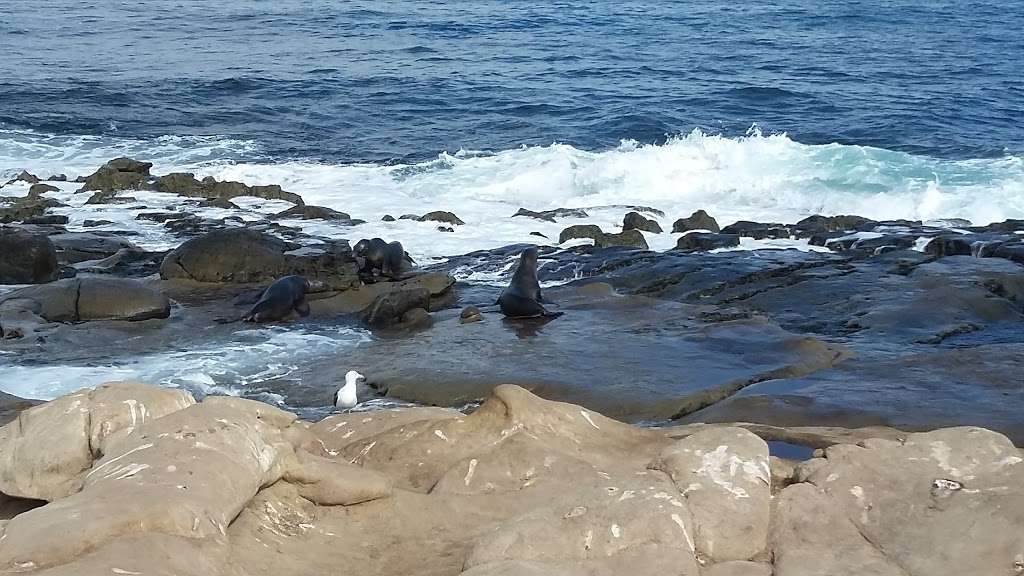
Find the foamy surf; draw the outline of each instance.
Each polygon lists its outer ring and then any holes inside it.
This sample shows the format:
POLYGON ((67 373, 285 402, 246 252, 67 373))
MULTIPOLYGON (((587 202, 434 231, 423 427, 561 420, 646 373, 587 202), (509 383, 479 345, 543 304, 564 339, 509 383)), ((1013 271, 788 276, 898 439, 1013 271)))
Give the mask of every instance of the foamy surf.
MULTIPOLYGON (((263 386, 272 381, 290 380, 303 362, 342 353, 370 339, 368 334, 360 330, 341 328, 312 329, 305 327, 272 327, 242 330, 232 334, 228 340, 210 342, 199 348, 188 350, 172 350, 120 359, 96 359, 88 365, 3 365, 0 356, 0 369, 4 376, 0 381, 0 391, 25 398, 48 400, 78 389, 92 387, 109 381, 134 380, 187 390, 199 396, 213 394, 239 396, 243 395, 270 398, 272 393, 263 386)), ((284 397, 275 394, 277 400, 284 403, 284 397)))
MULTIPOLYGON (((249 141, 165 137, 151 141, 91 137, 58 137, 0 131, 0 172, 10 175, 23 168, 40 174, 67 173, 70 177, 91 172, 113 156, 126 155, 154 162, 155 174, 183 171, 256 185, 277 184, 302 195, 308 203, 335 208, 367 223, 354 228, 323 221, 283 220, 309 234, 354 239, 377 236, 402 241, 414 258, 425 261, 515 243, 557 244, 560 231, 571 224, 596 224, 610 232, 619 230, 626 205, 651 206, 666 215, 647 214, 669 232, 673 221, 703 208, 724 225, 740 220, 792 223, 812 214, 856 214, 875 219, 945 220, 962 217, 978 224, 1024 217, 1024 160, 1016 155, 993 159, 945 160, 861 146, 800 144, 784 135, 763 135, 755 131, 746 137, 728 138, 695 131, 657 146, 625 141, 615 149, 593 152, 561 144, 488 152, 443 153, 431 161, 407 165, 329 164, 292 160, 269 162, 258 159, 258 147, 249 141), (437 223, 405 220, 382 222, 384 215, 422 214, 434 210, 452 210, 467 224, 439 233, 437 223), (562 207, 587 209, 589 218, 564 218, 554 223, 512 216, 521 206, 535 211, 562 207)), ((217 219, 233 213, 250 222, 289 206, 285 203, 239 199, 241 212, 187 207, 182 197, 132 192, 137 202, 126 205, 84 206, 85 195, 73 195, 77 185, 67 182, 56 195, 72 207, 55 212, 69 214, 71 229, 81 229, 85 219, 106 219, 114 223, 100 228, 139 231, 139 243, 150 249, 166 249, 180 243, 158 223, 134 220, 140 211, 180 209, 217 219)), ((678 234, 645 234, 653 250, 674 248, 678 234)), ((806 243, 746 242, 739 248, 773 246, 806 248, 806 243)), ((3 190, 4 194, 24 193, 16 188, 3 190)))

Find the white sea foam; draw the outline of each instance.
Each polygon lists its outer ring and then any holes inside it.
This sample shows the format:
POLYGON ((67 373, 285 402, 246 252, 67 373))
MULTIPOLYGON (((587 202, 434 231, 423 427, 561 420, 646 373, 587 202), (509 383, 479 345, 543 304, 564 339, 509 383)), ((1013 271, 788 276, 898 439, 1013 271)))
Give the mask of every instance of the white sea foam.
POLYGON ((187 389, 198 394, 240 395, 253 392, 267 393, 259 388, 265 382, 290 378, 303 362, 343 351, 367 340, 369 336, 363 331, 341 328, 312 331, 301 328, 276 326, 235 332, 228 341, 214 342, 192 350, 175 350, 133 357, 100 365, 79 366, 71 365, 41 366, 0 364, 0 390, 20 397, 47 400, 80 388, 91 387, 110 381, 131 379, 171 387, 187 389))
MULTIPOLYGON (((463 152, 439 155, 435 160, 412 165, 330 164, 295 161, 272 163, 234 162, 232 158, 253 157, 255 145, 243 141, 168 137, 152 141, 14 136, 0 132, 0 174, 12 174, 24 167, 39 173, 58 172, 87 173, 112 156, 129 155, 155 162, 154 173, 188 170, 206 176, 255 184, 279 184, 314 204, 341 210, 368 223, 352 229, 323 221, 283 221, 317 235, 354 238, 377 236, 402 241, 413 257, 423 261, 513 243, 556 243, 561 229, 572 224, 597 224, 609 232, 618 231, 625 208, 592 208, 613 205, 642 205, 664 210, 665 217, 652 216, 668 231, 675 219, 704 208, 724 225, 740 219, 791 223, 812 214, 857 214, 871 218, 928 220, 965 218, 979 224, 1024 217, 1024 159, 1014 156, 993 159, 945 160, 860 146, 800 144, 782 135, 727 138, 695 132, 658 146, 625 142, 616 149, 593 153, 562 144, 514 149, 490 154, 463 152), (421 214, 433 210, 451 210, 467 223, 451 233, 437 231, 438 223, 413 221, 381 222, 383 215, 421 214), (511 216, 521 206, 535 211, 563 207, 588 208, 589 219, 561 219, 556 223, 511 216), (530 232, 544 233, 548 240, 532 236, 530 232)), ((147 246, 167 248, 177 243, 159 224, 135 222, 138 209, 128 205, 79 208, 86 196, 79 195, 73 200, 72 227, 86 218, 115 220, 114 228, 139 230, 147 246)), ((183 200, 169 195, 131 194, 151 210, 178 207, 183 200)), ((242 218, 252 219, 285 206, 255 200, 246 206, 242 218)), ((653 250, 673 248, 678 234, 645 234, 653 250)), ((202 214, 221 218, 228 213, 207 208, 202 214)), ((768 243, 806 248, 806 243, 768 243)), ((66 195, 77 186, 63 185, 66 195)), ((747 241, 740 248, 755 247, 747 241)))

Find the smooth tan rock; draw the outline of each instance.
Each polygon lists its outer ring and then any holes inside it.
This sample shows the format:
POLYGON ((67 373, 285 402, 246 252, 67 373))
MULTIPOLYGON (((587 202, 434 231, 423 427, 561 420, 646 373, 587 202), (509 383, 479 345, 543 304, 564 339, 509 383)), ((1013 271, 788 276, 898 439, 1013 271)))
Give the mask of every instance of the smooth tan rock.
POLYGON ((284 441, 280 431, 294 420, 294 416, 261 403, 234 398, 211 397, 206 401, 139 426, 135 433, 123 440, 88 472, 80 492, 18 516, 9 523, 4 541, 0 542, 0 570, 15 568, 30 563, 38 567, 57 566, 121 537, 143 531, 192 538, 213 538, 225 535, 227 527, 260 488, 281 479, 286 467, 294 464, 293 448, 284 441))
POLYGON ((311 426, 310 431, 314 437, 313 442, 304 444, 304 448, 311 453, 330 457, 337 456, 342 449, 363 439, 390 430, 396 430, 400 433, 404 433, 404 426, 411 423, 426 420, 439 420, 462 417, 462 413, 453 409, 429 407, 414 407, 409 408, 338 414, 332 415, 311 426))
MULTIPOLYGON (((830 512, 843 518, 870 546, 905 573, 936 575, 985 574, 1011 574, 1024 569, 1024 461, 1018 449, 1002 434, 979 428, 962 427, 909 435, 903 442, 880 439, 865 440, 861 446, 838 445, 827 448, 824 459, 810 460, 800 475, 819 490, 830 512)), ((780 552, 811 554, 810 546, 789 541, 780 552)), ((793 514, 787 514, 780 523, 795 522, 793 514)), ((805 571, 779 572, 779 574, 812 574, 805 571)))
POLYGON ((325 506, 342 505, 351 505, 391 495, 392 487, 388 478, 379 473, 344 462, 335 462, 300 451, 297 455, 299 466, 288 470, 283 479, 297 486, 299 495, 316 504, 325 506))
POLYGON ((745 429, 728 427, 704 430, 677 442, 663 452, 652 466, 669 474, 683 495, 698 527, 694 540, 701 557, 716 562, 749 559, 766 549, 771 499, 768 444, 745 429))
POLYGON ((82 483, 82 476, 90 467, 94 459, 104 454, 111 439, 131 432, 135 426, 194 404, 194 400, 185 392, 160 388, 134 383, 111 383, 92 390, 83 390, 22 412, 17 419, 0 429, 0 491, 11 496, 51 501, 66 497, 78 491, 82 483))
POLYGON ((716 564, 703 568, 701 572, 702 576, 772 576, 772 564, 746 561, 729 561, 716 564))

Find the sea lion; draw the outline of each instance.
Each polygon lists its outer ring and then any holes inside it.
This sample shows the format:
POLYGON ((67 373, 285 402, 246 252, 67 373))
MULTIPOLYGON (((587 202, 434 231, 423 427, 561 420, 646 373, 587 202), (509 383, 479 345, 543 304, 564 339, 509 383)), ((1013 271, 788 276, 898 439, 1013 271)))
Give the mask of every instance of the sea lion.
POLYGON ((378 274, 391 279, 399 279, 413 262, 399 241, 388 243, 379 238, 368 239, 363 239, 356 243, 353 249, 360 271, 372 277, 378 274))
POLYGON ((522 252, 519 263, 513 275, 509 287, 504 290, 498 300, 502 313, 506 316, 512 318, 536 318, 540 317, 555 318, 562 315, 562 312, 550 312, 542 306, 543 299, 537 275, 537 258, 538 252, 536 247, 529 247, 522 252))
POLYGON ((311 283, 301 276, 294 275, 280 278, 269 286, 248 313, 241 320, 248 322, 264 322, 282 320, 294 310, 302 317, 307 317, 310 313, 310 308, 305 295, 311 288, 311 283))

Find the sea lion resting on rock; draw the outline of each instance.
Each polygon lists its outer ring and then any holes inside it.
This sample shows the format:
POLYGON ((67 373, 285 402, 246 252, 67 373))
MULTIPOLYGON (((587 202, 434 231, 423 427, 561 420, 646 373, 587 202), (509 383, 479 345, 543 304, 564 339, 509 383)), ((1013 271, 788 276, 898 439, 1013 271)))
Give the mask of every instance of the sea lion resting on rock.
POLYGON ((353 248, 353 253, 357 260, 360 270, 372 277, 378 273, 383 276, 393 279, 399 279, 413 262, 399 241, 388 243, 380 238, 368 239, 358 241, 353 248))
POLYGON ((305 296, 307 292, 311 290, 311 283, 301 276, 294 275, 281 278, 270 285, 251 309, 241 320, 248 322, 264 322, 281 320, 290 314, 294 310, 302 317, 307 317, 310 313, 310 308, 305 296))
POLYGON ((509 287, 504 290, 498 300, 501 310, 507 317, 516 318, 533 318, 542 317, 555 318, 561 316, 563 312, 550 312, 542 306, 543 299, 537 275, 537 247, 529 247, 522 252, 519 263, 513 275, 509 287))

